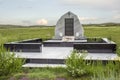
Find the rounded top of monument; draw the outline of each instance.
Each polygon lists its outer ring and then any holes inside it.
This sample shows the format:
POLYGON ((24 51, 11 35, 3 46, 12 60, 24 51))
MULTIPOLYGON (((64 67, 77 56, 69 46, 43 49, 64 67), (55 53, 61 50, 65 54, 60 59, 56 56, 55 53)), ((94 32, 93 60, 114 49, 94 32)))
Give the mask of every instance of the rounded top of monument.
POLYGON ((79 17, 77 15, 70 11, 69 11, 62 16, 64 16, 68 15, 70 18, 70 16, 74 16, 79 17))

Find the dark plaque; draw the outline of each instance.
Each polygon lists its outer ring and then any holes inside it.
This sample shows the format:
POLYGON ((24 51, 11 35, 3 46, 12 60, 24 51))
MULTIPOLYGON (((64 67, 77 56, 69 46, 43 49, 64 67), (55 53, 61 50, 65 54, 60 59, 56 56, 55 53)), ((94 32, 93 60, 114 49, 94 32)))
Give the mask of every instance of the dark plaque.
POLYGON ((74 19, 72 18, 66 18, 65 21, 65 36, 74 36, 74 26, 73 28, 74 24, 74 19))

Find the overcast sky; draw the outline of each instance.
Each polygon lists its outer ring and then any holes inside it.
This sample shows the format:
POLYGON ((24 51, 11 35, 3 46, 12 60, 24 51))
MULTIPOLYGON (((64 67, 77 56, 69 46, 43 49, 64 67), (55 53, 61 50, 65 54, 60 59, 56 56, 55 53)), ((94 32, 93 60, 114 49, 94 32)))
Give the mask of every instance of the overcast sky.
POLYGON ((10 24, 27 25, 55 25, 58 19, 64 14, 69 11, 73 12, 74 13, 79 16, 80 20, 82 24, 87 23, 96 23, 113 22, 120 22, 120 0, 0 0, 0 24, 10 24))

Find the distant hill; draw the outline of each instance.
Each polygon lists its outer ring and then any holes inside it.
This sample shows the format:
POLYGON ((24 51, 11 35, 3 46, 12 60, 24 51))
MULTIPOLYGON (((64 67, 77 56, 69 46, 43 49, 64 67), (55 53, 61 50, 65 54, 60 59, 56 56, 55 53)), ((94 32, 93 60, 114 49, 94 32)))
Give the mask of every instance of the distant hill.
POLYGON ((108 22, 110 23, 106 23, 96 24, 82 24, 85 26, 95 26, 104 27, 115 26, 119 26, 120 28, 120 23, 116 23, 108 22))
MULTIPOLYGON (((18 25, 0 25, 0 28, 20 28, 33 27, 55 27, 55 25, 51 26, 39 25, 26 26, 18 25)), ((84 26, 88 26, 89 27, 93 26, 104 27, 108 27, 113 26, 120 27, 120 23, 116 23, 108 22, 110 23, 106 23, 96 24, 81 24, 84 26)))
POLYGON ((0 25, 0 28, 20 28, 33 27, 53 27, 55 26, 50 26, 38 25, 27 26, 17 25, 0 25))
POLYGON ((18 28, 23 27, 25 26, 17 25, 0 25, 0 28, 18 28))

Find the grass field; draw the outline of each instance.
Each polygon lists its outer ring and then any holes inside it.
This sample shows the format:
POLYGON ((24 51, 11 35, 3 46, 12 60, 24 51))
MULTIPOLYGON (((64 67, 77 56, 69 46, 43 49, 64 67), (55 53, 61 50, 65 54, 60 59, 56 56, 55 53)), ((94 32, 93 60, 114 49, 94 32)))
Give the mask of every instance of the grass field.
POLYGON ((85 36, 90 37, 104 37, 111 38, 112 41, 116 42, 119 47, 120 45, 120 39, 119 41, 120 37, 120 27, 116 27, 114 26, 112 27, 85 27, 85 36))
MULTIPOLYGON (((37 27, 33 27, 29 28, 4 28, 0 29, 0 43, 7 42, 22 40, 26 39, 39 38, 45 39, 50 38, 52 38, 54 35, 54 27, 41 27, 43 28, 37 27)), ((106 27, 98 27, 95 26, 91 27, 84 27, 85 35, 87 37, 105 37, 110 38, 117 43, 118 46, 120 46, 120 39, 119 41, 120 37, 120 27, 116 26, 118 27, 114 26, 106 27)))
POLYGON ((1 40, 0 43, 10 42, 13 41, 17 41, 26 39, 37 38, 51 38, 54 34, 54 30, 55 29, 51 28, 47 27, 49 28, 14 28, 0 29, 0 36, 1 40))
MULTIPOLYGON (((20 41, 20 40, 36 38, 48 39, 52 38, 54 35, 54 27, 35 27, 25 28, 27 27, 23 28, 23 27, 21 28, 0 28, 0 44, 13 41, 20 41)), ((21 72, 13 75, 13 78, 15 77, 16 79, 11 79, 14 80, 57 80, 58 77, 58 80, 91 80, 90 78, 92 77, 88 76, 84 76, 77 79, 75 79, 71 77, 68 74, 67 76, 67 71, 63 68, 53 69, 55 68, 51 69, 53 68, 45 69, 47 68, 43 69, 45 68, 41 69, 34 69, 30 70, 32 69, 23 70, 22 74, 21 72), (24 79, 24 78, 28 78, 29 79, 24 79), (27 71, 27 75, 26 73, 27 71)), ((99 27, 94 26, 90 27, 84 27, 85 35, 87 37, 106 37, 116 42, 118 47, 119 45, 120 47, 120 25, 119 27, 114 26, 106 27, 99 27)), ((102 79, 97 79, 99 80, 104 80, 102 79)), ((100 78, 103 77, 102 75, 100 78)), ((118 75, 120 74, 118 73, 117 73, 118 75)), ((111 78, 107 79, 108 80, 111 78)), ((96 79, 92 79, 95 80, 96 80, 96 79)))

